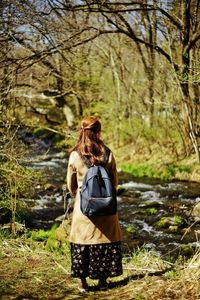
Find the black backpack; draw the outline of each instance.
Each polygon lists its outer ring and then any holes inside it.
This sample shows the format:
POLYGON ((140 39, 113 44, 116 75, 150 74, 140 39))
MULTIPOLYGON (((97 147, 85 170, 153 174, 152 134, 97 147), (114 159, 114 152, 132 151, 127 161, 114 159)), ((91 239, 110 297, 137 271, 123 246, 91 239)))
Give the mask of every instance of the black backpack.
POLYGON ((105 167, 109 157, 110 151, 107 147, 105 156, 104 161, 101 165, 92 165, 86 157, 81 156, 84 161, 88 167, 88 169, 84 177, 80 193, 80 208, 83 214, 88 217, 99 216, 107 216, 116 214, 117 209, 117 205, 116 192, 112 182, 109 174, 105 167))

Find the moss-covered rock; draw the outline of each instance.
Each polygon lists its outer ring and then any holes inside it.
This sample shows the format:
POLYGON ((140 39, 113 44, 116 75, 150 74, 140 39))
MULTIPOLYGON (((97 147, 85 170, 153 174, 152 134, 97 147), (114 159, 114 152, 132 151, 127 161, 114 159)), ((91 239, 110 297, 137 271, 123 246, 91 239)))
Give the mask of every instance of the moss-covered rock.
POLYGON ((126 229, 126 231, 134 237, 135 237, 135 238, 139 236, 138 232, 131 226, 129 225, 126 229))
MULTIPOLYGON (((180 216, 176 216, 178 215, 171 217, 162 217, 160 220, 156 222, 156 226, 160 227, 161 228, 169 228, 171 226, 176 226, 177 228, 181 227, 184 223, 183 218, 180 216)), ((174 228, 175 230, 175 227, 174 228)))
POLYGON ((169 231, 173 233, 176 233, 178 230, 178 226, 176 225, 173 225, 169 226, 169 231))
POLYGON ((154 215, 158 213, 156 212, 158 212, 156 208, 152 207, 150 207, 146 209, 147 214, 150 215, 154 215))

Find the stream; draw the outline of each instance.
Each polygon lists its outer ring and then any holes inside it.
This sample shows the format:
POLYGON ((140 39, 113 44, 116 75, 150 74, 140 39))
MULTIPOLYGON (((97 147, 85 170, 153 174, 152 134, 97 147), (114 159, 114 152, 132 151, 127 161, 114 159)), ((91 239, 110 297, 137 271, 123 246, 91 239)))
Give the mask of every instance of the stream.
POLYGON ((124 243, 128 250, 140 246, 166 256, 175 257, 179 255, 191 255, 200 245, 200 224, 194 222, 189 218, 190 212, 195 204, 200 201, 200 187, 198 183, 184 182, 177 181, 171 182, 165 182, 158 180, 146 178, 140 179, 132 178, 126 175, 126 178, 122 180, 122 187, 126 188, 119 197, 119 205, 120 221, 123 229, 124 243), (162 218, 172 218, 175 216, 181 217, 183 223, 177 231, 173 232, 173 226, 159 227, 156 223, 162 218))
MULTIPOLYGON (((168 182, 147 178, 139 179, 119 171, 119 178, 118 207, 120 223, 123 235, 122 248, 124 253, 129 253, 138 247, 143 247, 165 257, 176 257, 179 255, 191 255, 200 245, 200 223, 190 219, 190 213, 193 206, 200 201, 200 184, 192 182, 184 182, 178 181, 168 182), (174 217, 175 216, 181 217, 182 223, 178 228, 175 225, 162 227, 158 226, 158 221, 162 218, 174 217)), ((30 228, 37 228, 50 229, 54 223, 61 224, 58 220, 60 216, 64 214, 64 210, 62 186, 65 182, 67 167, 67 154, 64 152, 57 152, 54 148, 45 152, 45 143, 42 147, 44 155, 39 157, 37 152, 31 157, 32 159, 28 166, 34 169, 42 170, 48 185, 46 189, 42 191, 40 186, 35 186, 37 198, 33 199, 22 199, 28 204, 29 210, 29 217, 26 221, 26 226, 30 228)))

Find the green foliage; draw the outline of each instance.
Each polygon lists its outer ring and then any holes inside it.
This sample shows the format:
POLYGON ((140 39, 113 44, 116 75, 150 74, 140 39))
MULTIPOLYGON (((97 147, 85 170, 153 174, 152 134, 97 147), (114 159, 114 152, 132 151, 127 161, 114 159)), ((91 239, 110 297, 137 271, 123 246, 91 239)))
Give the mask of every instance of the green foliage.
POLYGON ((148 215, 153 215, 157 214, 157 209, 153 207, 151 208, 147 208, 146 211, 148 215))
MULTIPOLYGON (((191 139, 186 129, 188 120, 184 119, 185 113, 185 107, 182 103, 182 94, 174 83, 174 70, 162 55, 158 55, 156 46, 153 62, 149 51, 144 47, 138 48, 132 45, 132 38, 117 33, 107 37, 99 34, 98 42, 80 43, 84 40, 85 30, 80 31, 80 36, 75 34, 83 20, 75 14, 72 23, 68 24, 67 16, 57 16, 55 25, 54 16, 49 16, 48 20, 41 20, 41 27, 39 31, 35 30, 34 37, 27 30, 27 46, 31 40, 35 46, 35 56, 42 52, 52 54, 41 58, 37 63, 30 64, 31 58, 29 46, 18 47, 17 41, 11 41, 7 39, 8 45, 2 48, 3 54, 7 47, 12 47, 13 55, 13 62, 8 66, 6 58, 3 62, 1 78, 3 83, 9 82, 9 90, 5 97, 8 107, 12 95, 11 119, 15 125, 20 123, 37 126, 42 126, 34 131, 35 136, 44 138, 52 134, 45 127, 53 130, 59 126, 66 128, 67 122, 62 109, 68 105, 73 122, 69 129, 76 127, 78 121, 85 115, 94 114, 102 117, 105 140, 116 149, 129 143, 139 146, 141 153, 148 151, 152 155, 156 144, 158 152, 169 148, 169 153, 178 156, 188 152, 182 152, 188 143, 184 138, 191 139), (41 38, 41 32, 47 31, 49 37, 53 36, 55 43, 60 45, 59 51, 50 53, 51 43, 51 38, 44 42, 41 38), (69 52, 65 46, 65 33, 68 26, 74 33, 72 37, 69 52), (23 62, 20 66, 20 70, 15 71, 15 59, 20 58, 23 62), (12 72, 19 75, 15 81, 12 77, 12 72), (146 67, 142 58, 146 58, 148 64, 146 67), (27 96, 32 97, 27 102, 27 96), (34 39, 41 42, 34 43, 34 39)), ((192 86, 189 88, 192 104, 196 103, 194 99, 196 86, 191 84, 198 74, 195 70, 198 65, 197 45, 193 45, 194 49, 190 71, 184 73, 184 68, 178 68, 176 76, 181 83, 182 79, 192 86)), ((168 40, 160 39, 158 34, 158 41, 164 49, 171 51, 177 65, 183 58, 187 58, 188 53, 182 50, 181 39, 175 39, 169 49, 168 40)), ((171 179, 177 171, 175 166, 168 166, 165 170, 161 170, 161 174, 156 172, 156 167, 152 170, 140 170, 136 176, 157 176, 161 175, 163 179, 171 179)), ((138 16, 141 22, 131 25, 137 34, 142 30, 148 39, 147 15, 138 16)), ((57 148, 70 147, 74 144, 72 139, 67 136, 66 140, 57 140, 57 148)), ((96 26, 102 27, 106 26, 103 20, 99 24, 98 13, 91 18, 96 26)), ((29 27, 34 21, 27 16, 25 23, 29 27)), ((10 25, 15 32, 17 28, 13 18, 10 25)), ((195 117, 191 115, 191 120, 195 130, 196 122, 195 117)), ((83 17, 90 23, 90 17, 85 17, 87 13, 83 11, 83 17)), ((167 22, 167 29, 171 32, 171 24, 167 22)), ((165 23, 165 15, 160 16, 165 23)), ((127 22, 131 21, 127 14, 127 22)), ((89 25, 88 30, 94 30, 89 25)), ((13 4, 14 12, 17 7, 13 4)), ((123 158, 123 151, 119 155, 123 158)), ((191 16, 195 13, 191 10, 191 16)), ((176 34, 182 34, 178 30, 176 34)), ((183 18, 177 14, 178 18, 183 18)))
POLYGON ((129 233, 133 233, 131 234, 135 233, 135 229, 131 226, 129 225, 126 229, 126 231, 129 233))
POLYGON ((131 174, 136 177, 140 177, 159 178, 165 180, 171 180, 179 173, 188 173, 188 174, 192 172, 192 168, 191 166, 177 165, 173 163, 167 164, 169 165, 164 165, 160 166, 148 163, 143 164, 139 163, 137 164, 131 163, 127 164, 122 164, 121 167, 123 171, 131 174))
POLYGON ((167 228, 171 227, 172 231, 174 229, 175 231, 176 227, 178 228, 182 226, 184 222, 182 217, 177 215, 173 216, 175 217, 163 217, 158 221, 156 223, 157 226, 161 228, 167 228))
POLYGON ((52 251, 57 251, 60 245, 59 240, 58 242, 55 238, 52 237, 48 238, 48 239, 46 243, 46 250, 49 251, 54 252, 52 251))
POLYGON ((178 276, 178 274, 176 270, 171 270, 167 272, 164 274, 164 276, 165 278, 170 279, 177 278, 178 276))
POLYGON ((133 176, 138 177, 156 177, 155 174, 155 172, 152 166, 145 164, 136 164, 138 165, 131 164, 127 164, 125 165, 121 165, 121 167, 124 172, 131 173, 133 176))
POLYGON ((162 217, 158 222, 157 220, 156 225, 161 228, 165 228, 167 223, 167 221, 165 217, 162 217))
POLYGON ((192 171, 192 166, 190 165, 191 166, 179 165, 181 166, 176 166, 177 171, 182 172, 191 173, 192 171))
POLYGON ((179 227, 183 225, 184 222, 182 217, 177 215, 174 216, 174 222, 175 220, 174 225, 179 227))
POLYGON ((161 178, 165 180, 169 180, 173 178, 175 174, 175 167, 173 163, 171 164, 169 164, 162 173, 161 178))
POLYGON ((46 250, 52 252, 59 254, 69 254, 70 250, 69 243, 67 240, 65 242, 61 243, 57 240, 56 236, 56 232, 57 226, 55 223, 50 230, 44 230, 42 229, 29 231, 27 235, 32 241, 38 242, 42 242, 46 250))
POLYGON ((49 239, 55 239, 55 233, 57 226, 55 225, 53 225, 51 229, 52 230, 42 230, 44 229, 34 230, 30 231, 28 235, 30 236, 32 240, 37 241, 47 241, 49 239))
POLYGON ((12 222, 14 222, 16 215, 24 206, 24 202, 19 199, 27 196, 31 197, 31 195, 35 193, 34 185, 37 184, 40 179, 40 172, 27 167, 24 163, 26 157, 28 153, 24 146, 22 142, 17 140, 16 131, 9 130, 9 131, 4 128, 3 133, 0 137, 0 176, 1 180, 0 187, 0 201, 1 207, 5 207, 10 209, 12 213, 12 222))
POLYGON ((185 254, 186 256, 189 255, 189 256, 194 255, 195 251, 195 248, 191 245, 183 245, 180 247, 180 251, 184 257, 185 254))
POLYGON ((161 178, 165 180, 170 180, 174 178, 177 173, 181 173, 185 172, 186 173, 190 173, 192 172, 192 168, 191 166, 187 166, 181 165, 180 166, 173 163, 171 163, 166 166, 166 167, 163 171, 161 175, 161 178))

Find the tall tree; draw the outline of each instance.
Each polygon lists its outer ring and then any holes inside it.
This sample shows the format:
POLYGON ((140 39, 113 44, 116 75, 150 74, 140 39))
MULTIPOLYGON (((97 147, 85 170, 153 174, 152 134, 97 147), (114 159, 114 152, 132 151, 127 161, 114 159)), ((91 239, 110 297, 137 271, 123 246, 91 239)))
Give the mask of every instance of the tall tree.
MULTIPOLYGON (((99 26, 96 26, 96 35, 108 33, 119 33, 124 34, 139 45, 145 45, 150 51, 151 64, 154 63, 155 51, 167 59, 175 73, 182 97, 183 109, 182 113, 184 117, 183 122, 186 129, 186 136, 191 142, 196 153, 197 159, 200 163, 199 142, 199 137, 200 133, 198 124, 196 122, 197 114, 199 117, 198 104, 190 89, 191 85, 190 80, 192 72, 191 52, 199 45, 200 35, 200 29, 199 0, 187 0, 171 1, 164 3, 161 1, 132 1, 128 0, 124 2, 107 0, 105 1, 81 1, 85 4, 76 4, 71 8, 76 12, 81 11, 90 12, 91 16, 91 24, 94 17, 100 14, 107 22, 100 22, 99 26), (144 23, 137 24, 138 15, 144 18, 148 23, 150 35, 148 40, 144 38, 144 23), (180 38, 175 42, 178 47, 178 52, 175 48, 175 45, 169 42, 172 42, 170 33, 174 32, 180 38), (150 10, 152 12, 157 11, 158 19, 155 14, 149 15, 150 10), (176 6, 177 10, 172 10, 173 6, 176 6), (166 47, 167 42, 171 47, 166 47)), ((152 81, 153 76, 151 72, 150 81, 152 81)), ((66 7, 63 2, 63 7, 66 7)))
POLYGON ((1 35, 3 47, 1 49, 2 52, 0 64, 3 70, 0 75, 1 79, 1 90, 5 95, 5 101, 9 102, 10 95, 20 103, 36 114, 42 114, 49 122, 57 124, 49 117, 47 108, 43 112, 34 105, 36 98, 41 97, 40 103, 46 102, 46 106, 53 105, 62 112, 66 119, 69 126, 73 125, 74 114, 74 110, 81 114, 83 109, 84 101, 83 96, 81 91, 77 91, 75 74, 79 68, 74 58, 80 56, 75 48, 79 45, 81 46, 80 35, 86 36, 87 29, 87 14, 75 14, 71 11, 67 9, 59 11, 56 8, 56 1, 31 1, 11 0, 9 1, 4 1, 1 8, 2 14, 2 26, 1 35), (7 83, 9 77, 10 83, 7 83))

